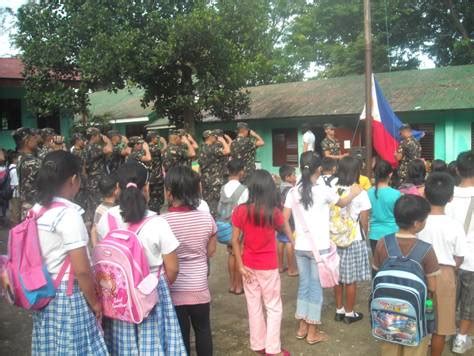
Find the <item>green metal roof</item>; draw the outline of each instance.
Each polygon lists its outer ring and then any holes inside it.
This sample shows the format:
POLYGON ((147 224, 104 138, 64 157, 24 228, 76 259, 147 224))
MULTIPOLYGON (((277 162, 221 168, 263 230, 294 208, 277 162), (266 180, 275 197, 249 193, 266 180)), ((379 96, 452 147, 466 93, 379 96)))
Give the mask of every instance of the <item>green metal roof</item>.
MULTIPOLYGON (((362 110, 364 103, 364 75, 353 75, 339 78, 322 79, 299 82, 269 85, 247 88, 250 92, 251 103, 250 114, 242 116, 241 119, 261 119, 295 117, 309 117, 333 115, 348 115, 359 114, 362 110)), ((375 74, 386 97, 396 112, 438 110, 474 109, 474 65, 465 65, 431 69, 403 71, 375 74)), ((139 103, 144 91, 137 89, 131 89, 131 94, 125 89, 117 93, 99 92, 91 94, 91 111, 95 114, 110 114, 115 119, 146 116, 151 113, 151 108, 143 109, 139 103)))

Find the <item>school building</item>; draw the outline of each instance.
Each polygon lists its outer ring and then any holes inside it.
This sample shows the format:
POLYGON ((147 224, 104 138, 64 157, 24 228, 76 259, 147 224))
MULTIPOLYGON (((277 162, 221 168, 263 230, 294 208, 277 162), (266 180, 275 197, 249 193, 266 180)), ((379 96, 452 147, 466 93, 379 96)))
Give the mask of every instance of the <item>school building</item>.
MULTIPOLYGON (((22 61, 18 58, 0 58, 0 148, 9 149, 14 149, 15 145, 11 135, 13 131, 20 127, 42 128, 51 127, 64 136, 68 136, 74 118, 72 114, 61 113, 58 111, 46 116, 40 116, 28 110, 25 99, 26 91, 24 87, 24 79, 22 75, 23 67, 22 61)), ((71 85, 78 84, 73 81, 71 85)))
MULTIPOLYGON (((364 103, 364 77, 360 75, 261 86, 249 88, 251 101, 249 114, 243 115, 230 122, 223 122, 214 117, 206 117, 195 126, 198 138, 205 129, 222 128, 232 135, 235 131, 236 120, 246 121, 265 141, 265 146, 257 150, 257 161, 260 166, 274 172, 284 163, 296 165, 303 146, 301 127, 303 123, 309 123, 319 142, 324 138, 323 124, 329 122, 337 126, 336 134, 346 149, 363 145, 363 123, 359 119, 364 103)), ((388 101, 401 120, 426 133, 421 142, 423 149, 423 157, 427 159, 439 158, 448 161, 455 159, 458 153, 472 148, 474 140, 474 64, 431 69, 381 73, 375 75, 388 101)), ((90 115, 106 116, 116 129, 129 136, 142 134, 148 129, 156 129, 165 137, 172 126, 166 118, 157 118, 151 107, 142 108, 143 89, 129 88, 113 93, 102 91, 90 94, 90 115)), ((38 119, 25 108, 21 71, 18 67, 4 69, 4 59, 0 59, 0 147, 12 147, 11 130, 21 126, 38 127, 54 127, 64 135, 68 135, 72 120, 66 115, 38 119), (14 74, 12 78, 5 76, 5 72, 9 75, 14 74)))

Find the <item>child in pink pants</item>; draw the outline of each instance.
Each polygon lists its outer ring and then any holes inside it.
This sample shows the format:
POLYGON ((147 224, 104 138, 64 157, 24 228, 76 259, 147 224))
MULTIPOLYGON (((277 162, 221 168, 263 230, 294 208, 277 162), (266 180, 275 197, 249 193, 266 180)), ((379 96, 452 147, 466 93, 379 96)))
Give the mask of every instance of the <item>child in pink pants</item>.
POLYGON ((249 317, 250 339, 250 346, 252 350, 261 354, 290 356, 289 352, 281 348, 280 332, 282 315, 281 291, 275 230, 281 230, 288 236, 292 236, 289 225, 285 222, 279 207, 277 188, 269 172, 262 170, 256 170, 250 177, 248 182, 249 198, 247 203, 236 207, 232 216, 233 233, 232 238, 232 245, 237 263, 244 280, 243 284, 246 298, 249 317), (243 237, 242 252, 240 245, 240 236, 243 237), (264 308, 268 319, 265 320, 264 308))

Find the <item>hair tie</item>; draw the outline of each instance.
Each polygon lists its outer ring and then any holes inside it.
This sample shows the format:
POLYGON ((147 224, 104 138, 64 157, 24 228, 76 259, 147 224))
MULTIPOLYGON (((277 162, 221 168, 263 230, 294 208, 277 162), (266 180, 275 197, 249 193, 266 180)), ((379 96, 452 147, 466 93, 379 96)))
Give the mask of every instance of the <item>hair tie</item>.
POLYGON ((308 165, 304 165, 303 169, 309 169, 309 166, 308 165))
POLYGON ((128 182, 130 183, 127 183, 126 188, 127 189, 131 187, 136 188, 137 188, 137 184, 132 182, 128 182))

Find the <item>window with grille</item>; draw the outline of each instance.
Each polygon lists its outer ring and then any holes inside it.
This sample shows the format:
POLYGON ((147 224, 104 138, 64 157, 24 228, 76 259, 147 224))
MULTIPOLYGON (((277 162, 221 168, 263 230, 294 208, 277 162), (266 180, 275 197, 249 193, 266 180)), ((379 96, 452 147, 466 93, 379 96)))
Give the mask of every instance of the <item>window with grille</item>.
POLYGON ((422 158, 429 160, 434 160, 434 143, 435 145, 434 138, 434 124, 429 123, 427 124, 413 124, 411 125, 414 130, 424 131, 425 133, 424 137, 420 140, 420 144, 422 148, 422 158))
POLYGON ((297 128, 293 129, 276 129, 272 130, 273 165, 278 167, 287 164, 293 166, 297 166, 298 162, 298 149, 297 128))
POLYGON ((0 130, 14 130, 21 127, 21 99, 0 99, 0 130))

